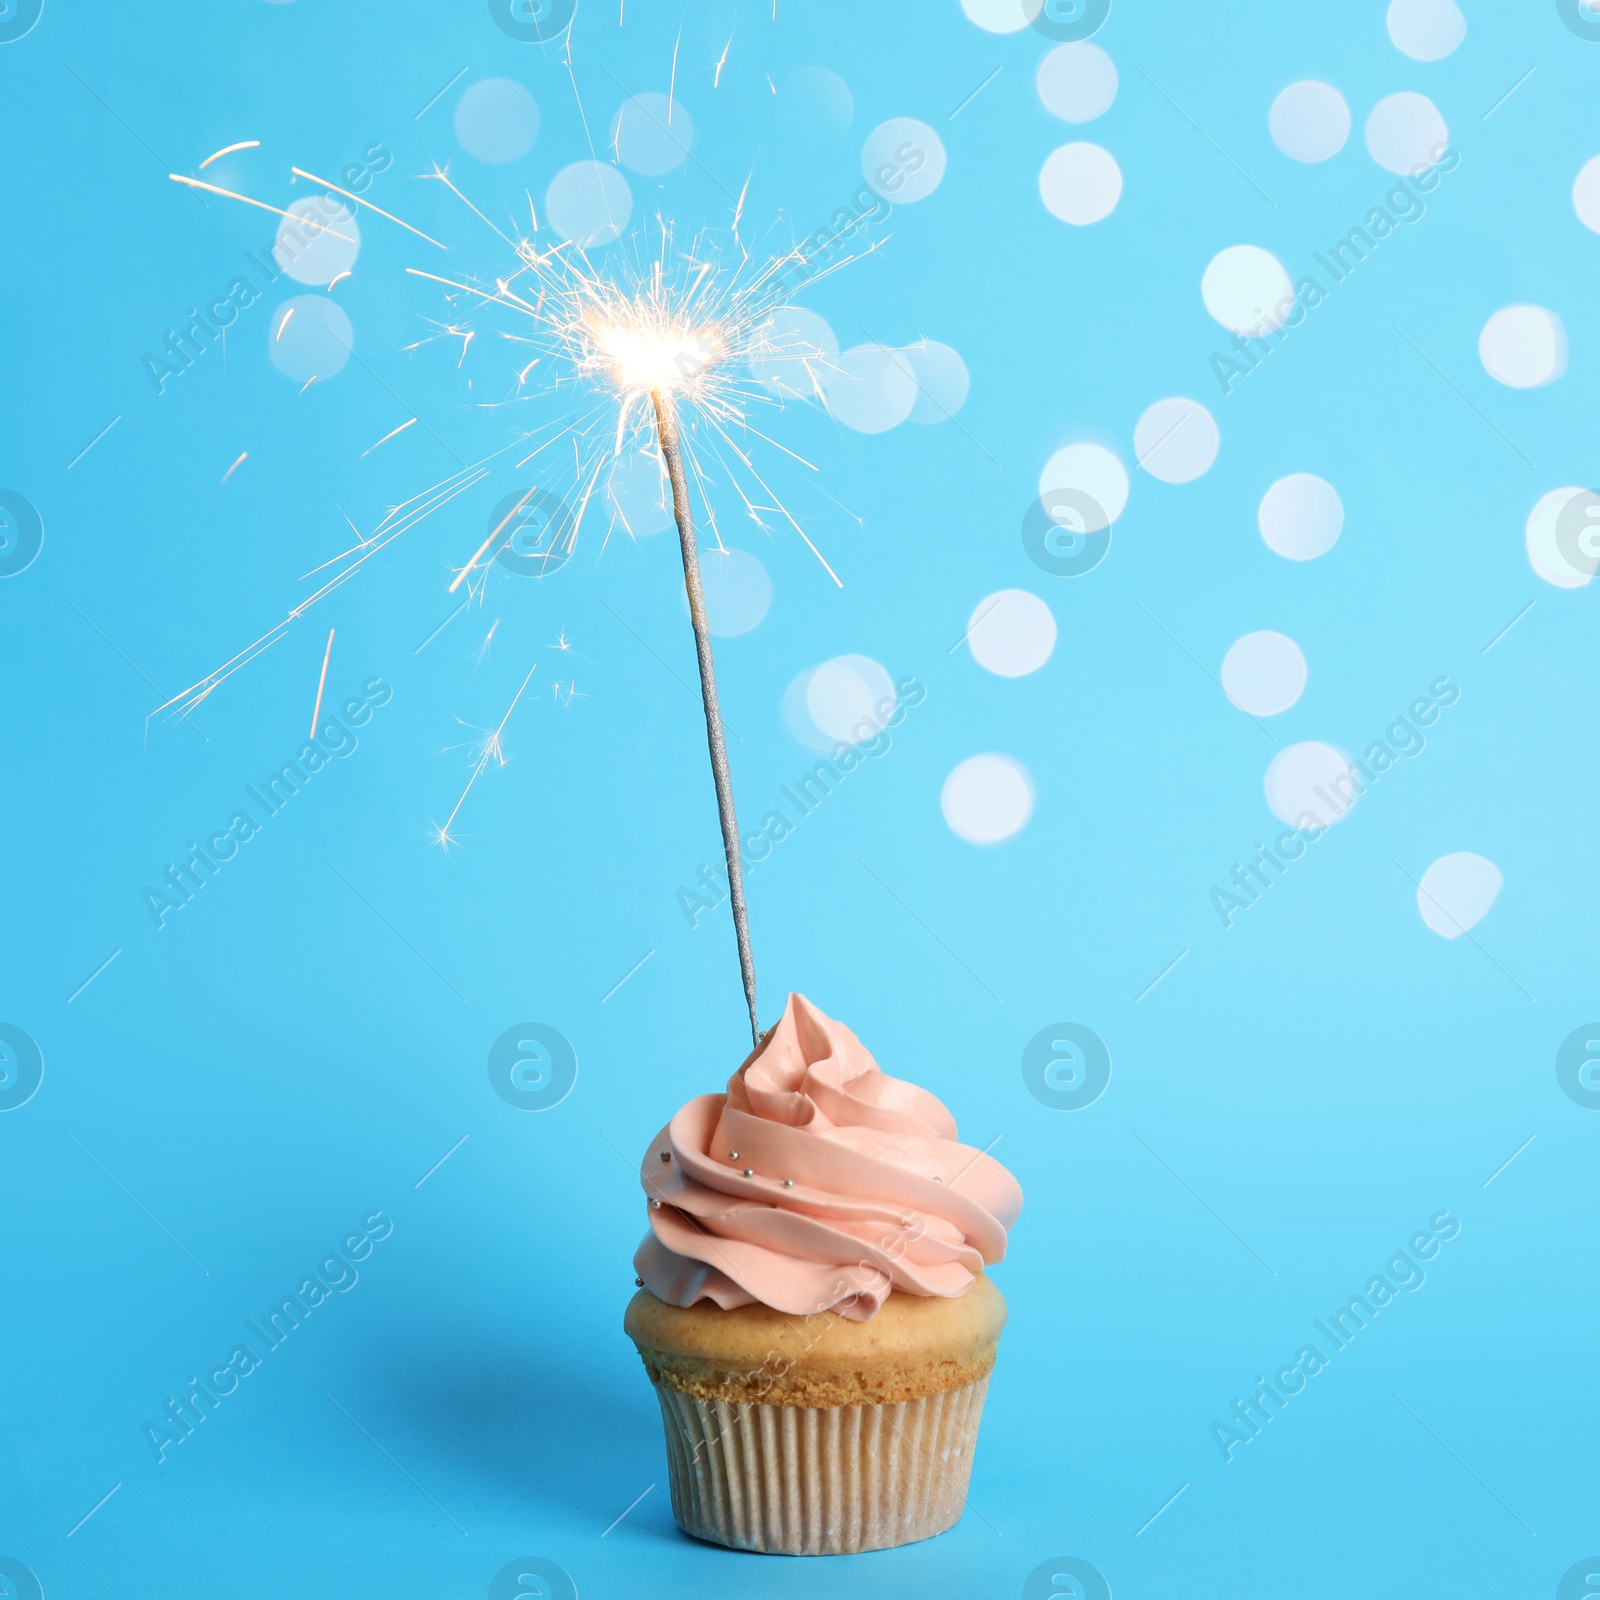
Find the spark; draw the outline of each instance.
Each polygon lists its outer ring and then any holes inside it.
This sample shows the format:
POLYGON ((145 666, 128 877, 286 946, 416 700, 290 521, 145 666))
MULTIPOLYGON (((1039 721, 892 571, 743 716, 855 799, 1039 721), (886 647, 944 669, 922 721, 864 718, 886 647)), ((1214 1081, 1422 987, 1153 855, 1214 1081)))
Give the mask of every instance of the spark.
POLYGON ((480 742, 472 771, 467 783, 444 825, 436 828, 434 842, 447 849, 449 844, 459 842, 450 834, 450 829, 478 778, 492 761, 504 767, 505 761, 502 739, 503 732, 537 669, 537 662, 530 670, 496 729, 480 742))
POLYGON ((317 374, 313 374, 306 382, 297 394, 303 395, 317 380, 317 374))
POLYGON ((385 435, 362 453, 359 459, 363 459, 388 441, 415 424, 418 419, 414 416, 385 435))
POLYGON ((169 180, 197 189, 213 193, 269 212, 351 243, 358 242, 309 216, 292 213, 244 195, 179 174, 169 173, 169 180))
POLYGON ((667 126, 671 128, 674 106, 676 69, 681 41, 681 26, 675 41, 669 83, 669 90, 667 114, 667 126))
POLYGON ((216 161, 228 155, 247 149, 258 148, 260 144, 260 140, 246 140, 229 145, 217 151, 199 164, 198 170, 204 170, 216 161))
POLYGON ((448 248, 435 239, 389 212, 371 202, 305 170, 295 166, 290 169, 295 176, 304 178, 371 210, 409 232, 442 250, 448 248))
POLYGON ((338 282, 353 275, 350 269, 346 269, 336 275, 327 285, 327 289, 330 293, 332 289, 338 282))
POLYGON ((241 453, 233 463, 227 470, 220 481, 225 484, 233 474, 237 468, 247 460, 248 456, 248 451, 241 453))
POLYGON ((731 46, 733 36, 731 32, 729 38, 726 43, 721 57, 715 65, 713 86, 715 90, 720 85, 720 76, 727 59, 731 46))
POLYGON ((330 628, 324 654, 314 706, 309 738, 315 740, 317 728, 324 691, 335 630, 330 628))
POLYGON ((474 666, 481 666, 489 651, 494 636, 500 623, 500 619, 498 617, 490 627, 483 641, 474 655, 474 666))
POLYGON ((285 312, 279 324, 274 337, 275 341, 279 340, 295 313, 296 308, 291 304, 285 312))

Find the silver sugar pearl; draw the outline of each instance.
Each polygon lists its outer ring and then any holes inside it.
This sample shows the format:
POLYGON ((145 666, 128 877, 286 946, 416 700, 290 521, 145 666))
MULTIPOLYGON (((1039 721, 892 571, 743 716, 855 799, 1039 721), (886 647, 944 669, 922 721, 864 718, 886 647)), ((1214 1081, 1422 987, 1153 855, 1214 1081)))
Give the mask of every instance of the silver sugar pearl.
POLYGON ((749 1167, 743 1168, 743 1176, 747 1178, 754 1176, 754 1169, 749 1167))
POLYGON ((651 1209, 661 1209, 662 1202, 658 1199, 651 1199, 649 1203, 651 1209))
POLYGON ((634 1280, 635 1286, 642 1288, 643 1286, 643 1282, 642 1278, 636 1276, 634 1280))
POLYGON ((942 1178, 938 1176, 935 1176, 932 1181, 936 1183, 942 1183, 942 1178))
POLYGON ((730 1150, 727 1157, 731 1160, 735 1160, 739 1159, 739 1152, 736 1150, 730 1150))
POLYGON ((672 1158, 670 1150, 663 1150, 660 1154, 661 1161, 665 1163, 670 1162, 672 1158))
POLYGON ((794 1180, 790 1179, 784 1179, 782 1182, 784 1187, 794 1187, 794 1180))

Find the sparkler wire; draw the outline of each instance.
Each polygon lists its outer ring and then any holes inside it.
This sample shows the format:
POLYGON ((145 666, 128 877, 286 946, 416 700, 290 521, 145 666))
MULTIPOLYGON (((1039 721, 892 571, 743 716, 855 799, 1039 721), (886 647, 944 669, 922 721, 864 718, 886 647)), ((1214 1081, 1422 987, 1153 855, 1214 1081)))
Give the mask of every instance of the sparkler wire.
POLYGON ((672 487, 674 519, 678 528, 690 613, 695 638, 707 735, 729 881, 730 901, 754 1046, 760 1045, 755 976, 742 879, 739 837, 727 752, 716 688, 710 634, 704 599, 688 484, 684 468, 676 409, 670 396, 658 388, 650 390, 656 418, 658 441, 672 487))

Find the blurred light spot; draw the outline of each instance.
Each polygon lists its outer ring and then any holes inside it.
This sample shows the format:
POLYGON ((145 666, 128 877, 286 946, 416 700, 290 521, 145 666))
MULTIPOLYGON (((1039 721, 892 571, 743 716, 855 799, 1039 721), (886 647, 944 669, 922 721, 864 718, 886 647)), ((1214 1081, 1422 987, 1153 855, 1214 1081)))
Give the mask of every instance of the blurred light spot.
POLYGON ((961 0, 962 9, 970 20, 988 32, 999 34, 1013 33, 1031 25, 1041 10, 1043 0, 961 0))
POLYGON ((797 674, 784 695, 782 708, 784 721, 792 736, 805 747, 820 752, 832 752, 840 743, 853 744, 869 740, 882 730, 898 701, 888 673, 876 660, 849 653, 797 674))
POLYGON ((1034 805, 1034 787, 1026 770, 1014 760, 1001 754, 985 753, 968 758, 955 767, 943 785, 940 798, 942 812, 949 828, 961 838, 976 844, 995 844, 1017 833, 1027 824, 1034 805))
POLYGON ((1403 176, 1414 175, 1434 165, 1442 156, 1449 140, 1448 129, 1436 106, 1427 96, 1411 91, 1403 91, 1381 99, 1370 113, 1365 126, 1365 142, 1374 161, 1390 172, 1403 176))
POLYGON ((1548 492, 1535 505, 1525 525, 1525 544, 1529 562, 1538 576, 1558 588, 1575 589, 1589 584, 1600 564, 1600 496, 1585 488, 1567 487, 1548 492))
POLYGON ((1036 88, 1040 101, 1053 116, 1068 123, 1081 124, 1097 119, 1112 107, 1118 88, 1118 73, 1112 58, 1100 47, 1086 41, 1075 41, 1060 45, 1048 52, 1040 63, 1036 75, 1036 88))
POLYGON ((625 531, 636 537, 647 537, 664 531, 673 525, 671 490, 660 457, 649 451, 641 450, 614 462, 604 491, 611 511, 625 531))
POLYGON ((564 167, 550 183, 545 196, 546 217, 557 231, 582 249, 591 249, 615 240, 629 221, 633 199, 626 180, 613 165, 592 161, 581 161, 564 167))
POLYGON ((799 109, 802 115, 819 124, 833 137, 845 132, 853 118, 854 108, 853 97, 844 79, 822 67, 805 67, 790 73, 784 81, 785 94, 779 97, 789 101, 799 109))
POLYGON ((862 345, 838 354, 823 380, 830 411, 844 426, 863 433, 884 432, 909 418, 918 397, 918 385, 911 363, 901 352, 876 345, 862 345))
POLYGON ((693 125, 682 103, 658 92, 647 92, 625 100, 612 120, 611 137, 620 164, 635 172, 647 175, 659 175, 674 169, 687 158, 693 138, 693 125))
POLYGON ((300 283, 326 285, 355 265, 362 236, 355 216, 347 207, 320 194, 293 201, 286 209, 293 215, 280 221, 273 249, 274 259, 286 274, 300 283))
POLYGON ((1387 31, 1396 48, 1412 59, 1425 62, 1437 61, 1453 53, 1464 39, 1467 29, 1466 21, 1454 0, 1391 0, 1387 15, 1387 31))
POLYGON ((1234 705, 1255 717, 1277 715, 1293 706, 1301 698, 1307 679, 1307 663, 1296 641, 1280 633, 1264 630, 1242 636, 1230 648, 1222 661, 1221 680, 1225 692, 1234 705))
POLYGON ((1040 475, 1039 496, 1049 507, 1053 495, 1064 492, 1087 497, 1094 505, 1086 510, 1075 504, 1078 515, 1071 520, 1075 529, 1079 518, 1084 522, 1080 532, 1096 533, 1116 522, 1126 505, 1129 489, 1127 473, 1121 462, 1111 451, 1092 443, 1076 443, 1058 450, 1050 457, 1040 475))
POLYGON ((1298 473, 1281 478, 1269 488, 1258 508, 1258 524, 1264 541, 1276 554, 1295 561, 1311 560, 1329 551, 1341 534, 1345 513, 1339 496, 1331 484, 1314 474, 1298 473))
POLYGON ((1273 759, 1267 771, 1264 785, 1266 800, 1274 815, 1288 825, 1328 827, 1342 818, 1359 797, 1347 754, 1333 746, 1313 740, 1288 746, 1273 759))
POLYGON ((1519 304, 1499 309, 1488 319, 1479 338, 1479 354, 1486 372, 1500 383, 1518 389, 1538 387, 1554 382, 1566 372, 1568 348, 1564 326, 1557 314, 1535 305, 1519 304))
POLYGON ((881 196, 896 204, 918 201, 935 192, 946 170, 946 153, 941 139, 930 126, 911 118, 895 118, 880 124, 869 134, 863 146, 861 164, 868 184, 881 196))
POLYGON ((1057 638, 1057 625, 1047 602, 1027 590, 1009 589, 990 594, 975 607, 968 624, 966 641, 976 662, 987 671, 1005 678, 1018 678, 1040 669, 1052 654, 1057 638))
POLYGON ((1122 192, 1123 182, 1120 169, 1110 152, 1093 143, 1080 141, 1059 147, 1048 156, 1041 169, 1038 182, 1040 195, 1047 209, 1059 219, 1075 226, 1088 226, 1101 221, 1116 208, 1122 192))
POLYGON ((1583 225, 1600 234, 1600 155, 1588 161, 1580 171, 1574 183, 1572 195, 1575 211, 1583 225))
POLYGON ((1441 857, 1430 865, 1422 877, 1417 893, 1417 906, 1423 921, 1430 930, 1447 939, 1458 938, 1480 922, 1495 902, 1503 884, 1503 875, 1491 860, 1471 852, 1458 852, 1441 857))
POLYGON ((840 346, 830 325, 818 314, 799 307, 783 306, 774 312, 766 328, 763 350, 751 361, 751 374, 766 390, 783 398, 815 398, 819 389, 824 388, 840 346))
POLYGON ((1327 160, 1339 152, 1347 141, 1351 125, 1350 108, 1337 88, 1317 80, 1303 80, 1289 85, 1278 94, 1269 112, 1269 131, 1274 142, 1283 154, 1299 162, 1310 164, 1327 160))
POLYGON ((300 385, 314 378, 322 382, 342 371, 353 349, 353 328, 341 305, 322 295, 302 295, 286 301, 275 311, 268 329, 268 353, 275 367, 300 385))
POLYGON ((454 114, 454 128, 458 142, 467 153, 488 164, 505 165, 520 159, 532 148, 540 128, 540 114, 535 100, 523 85, 507 78, 488 78, 473 85, 462 95, 454 114))
POLYGON ((1257 336, 1280 328, 1293 306, 1294 293, 1287 271, 1273 254, 1257 246, 1242 243, 1225 249, 1212 258, 1202 277, 1201 294, 1208 314, 1232 332, 1257 336))
POLYGON ((903 348, 899 353, 909 364, 917 386, 917 395, 909 415, 910 420, 919 424, 930 425, 948 420, 960 410, 969 392, 970 380, 967 369, 960 355, 949 346, 932 341, 925 340, 903 348))
POLYGON ((1182 396, 1157 401, 1142 414, 1134 430, 1134 444, 1138 465, 1157 479, 1171 483, 1187 483, 1204 474, 1213 465, 1219 449, 1219 432, 1212 414, 1200 404, 1182 396))
MULTIPOLYGON (((720 637, 733 637, 752 631, 767 616, 773 592, 771 579, 764 565, 755 555, 737 548, 722 551, 711 545, 700 548, 702 586, 710 631, 720 637)), ((687 589, 682 592, 683 609, 688 610, 687 589)))

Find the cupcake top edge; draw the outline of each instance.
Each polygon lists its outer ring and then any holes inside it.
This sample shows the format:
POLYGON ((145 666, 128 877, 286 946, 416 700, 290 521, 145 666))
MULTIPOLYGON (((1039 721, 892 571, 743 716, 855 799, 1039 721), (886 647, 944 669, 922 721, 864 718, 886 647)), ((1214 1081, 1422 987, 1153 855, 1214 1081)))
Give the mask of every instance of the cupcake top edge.
POLYGON ((924 1088, 883 1073, 852 1031, 797 994, 790 994, 782 1018, 728 1081, 725 1093, 699 1095, 683 1106, 650 1144, 639 1167, 651 1227, 633 1259, 641 1284, 665 1304, 685 1307, 704 1300, 726 1309, 758 1303, 792 1316, 828 1311, 862 1322, 874 1316, 892 1292, 952 1298, 965 1294, 984 1265, 1004 1259, 1007 1232, 1022 1208, 1022 1191, 1003 1164, 958 1141, 956 1123, 940 1100, 924 1088))

